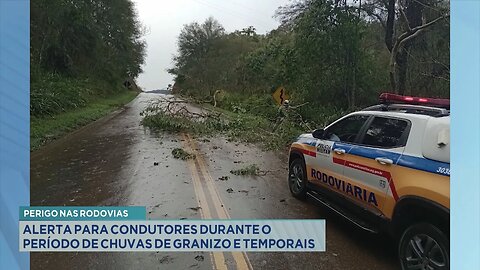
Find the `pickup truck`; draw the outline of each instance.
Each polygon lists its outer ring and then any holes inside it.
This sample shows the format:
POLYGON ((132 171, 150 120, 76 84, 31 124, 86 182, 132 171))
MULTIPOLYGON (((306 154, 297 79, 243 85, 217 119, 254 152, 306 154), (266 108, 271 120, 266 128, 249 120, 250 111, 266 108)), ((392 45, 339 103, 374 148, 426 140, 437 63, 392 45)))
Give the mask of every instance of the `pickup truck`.
POLYGON ((450 189, 450 123, 449 100, 412 97, 385 93, 380 96, 381 103, 344 116, 323 129, 318 129, 311 133, 301 135, 291 146, 289 157, 289 168, 288 183, 292 196, 302 199, 310 198, 369 232, 388 232, 398 243, 398 255, 402 269, 449 269, 450 261, 449 251, 450 189))

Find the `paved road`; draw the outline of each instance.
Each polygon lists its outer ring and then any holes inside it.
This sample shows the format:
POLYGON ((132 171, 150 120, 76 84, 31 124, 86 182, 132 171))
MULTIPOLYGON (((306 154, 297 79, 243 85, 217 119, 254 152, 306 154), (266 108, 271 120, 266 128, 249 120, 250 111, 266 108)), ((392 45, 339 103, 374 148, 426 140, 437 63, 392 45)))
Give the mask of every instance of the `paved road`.
POLYGON ((57 141, 31 154, 31 205, 87 205, 98 206, 139 205, 146 206, 149 218, 155 219, 242 218, 327 219, 327 251, 320 253, 168 253, 143 252, 135 253, 31 253, 31 269, 245 269, 397 269, 394 247, 387 237, 365 233, 324 209, 315 206, 310 202, 301 202, 291 197, 286 184, 286 158, 281 154, 261 151, 254 146, 230 142, 224 138, 196 138, 189 134, 178 134, 154 133, 140 125, 141 118, 140 113, 149 103, 161 95, 150 93, 142 93, 123 109, 57 141), (231 175, 229 171, 252 163, 271 172, 261 177, 243 177, 231 175), (179 147, 196 154, 196 160, 183 161, 174 159, 171 154, 172 149, 179 147), (218 179, 223 176, 230 176, 226 182, 218 179))

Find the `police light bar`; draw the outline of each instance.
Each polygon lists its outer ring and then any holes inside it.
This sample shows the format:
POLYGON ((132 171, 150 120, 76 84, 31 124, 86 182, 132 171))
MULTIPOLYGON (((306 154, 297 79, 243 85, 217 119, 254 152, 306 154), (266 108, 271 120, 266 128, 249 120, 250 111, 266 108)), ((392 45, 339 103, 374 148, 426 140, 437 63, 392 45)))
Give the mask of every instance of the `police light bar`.
POLYGON ((404 96, 396 94, 388 93, 382 93, 379 98, 381 103, 388 104, 397 103, 417 105, 421 105, 428 106, 444 108, 449 109, 450 107, 450 99, 430 98, 404 96))

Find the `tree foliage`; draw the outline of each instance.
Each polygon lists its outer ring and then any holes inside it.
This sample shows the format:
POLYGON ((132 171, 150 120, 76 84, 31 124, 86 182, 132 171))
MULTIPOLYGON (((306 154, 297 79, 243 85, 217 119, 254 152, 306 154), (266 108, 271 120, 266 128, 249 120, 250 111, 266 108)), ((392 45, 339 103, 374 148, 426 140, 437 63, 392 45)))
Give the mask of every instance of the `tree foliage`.
POLYGON ((84 106, 95 97, 106 94, 117 94, 125 81, 132 82, 142 71, 141 67, 144 62, 146 45, 142 39, 143 31, 137 18, 133 4, 130 0, 118 0, 114 1, 100 0, 36 0, 31 3, 31 116, 53 115, 71 109, 84 106))
MULTIPOLYGON (((251 96, 267 96, 280 85, 284 85, 295 103, 310 102, 313 106, 305 106, 302 113, 307 117, 321 106, 325 108, 355 108, 376 102, 379 92, 396 91, 390 87, 390 72, 392 50, 407 28, 398 13, 398 0, 393 0, 393 13, 389 13, 391 0, 303 0, 278 8, 276 15, 282 25, 265 35, 257 34, 254 27, 249 27, 226 34, 220 24, 210 17, 204 24, 193 23, 185 26, 178 39, 179 50, 170 73, 175 75, 175 88, 194 95, 209 96, 220 89, 232 95, 240 95, 251 100, 251 96), (215 25, 216 35, 206 36, 207 25, 215 25)), ((421 35, 402 45, 397 60, 402 60, 402 74, 407 94, 437 96, 448 96, 449 50, 448 21, 442 20, 421 35)), ((401 0, 403 5, 410 5, 410 29, 436 18, 448 7, 444 0, 401 0), (428 3, 428 7, 419 8, 417 4, 428 3)))
POLYGON ((142 71, 141 66, 144 62, 145 50, 145 43, 142 39, 142 28, 136 17, 133 3, 128 0, 109 1, 105 0, 84 0, 80 1, 66 0, 39 0, 31 2, 31 55, 32 79, 36 79, 37 75, 44 72, 56 73, 74 77, 94 77, 103 79, 113 83, 123 83, 124 79, 135 79, 142 71))

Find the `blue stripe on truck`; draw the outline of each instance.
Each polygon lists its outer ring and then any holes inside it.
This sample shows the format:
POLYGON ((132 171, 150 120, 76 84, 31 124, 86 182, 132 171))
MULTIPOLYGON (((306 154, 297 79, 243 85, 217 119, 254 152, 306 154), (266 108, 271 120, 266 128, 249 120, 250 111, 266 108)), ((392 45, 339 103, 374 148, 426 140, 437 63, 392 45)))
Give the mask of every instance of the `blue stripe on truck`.
MULTIPOLYGON (((448 163, 437 161, 432 160, 421 157, 411 156, 403 154, 377 149, 356 145, 350 145, 354 147, 352 147, 348 154, 367 158, 372 159, 379 157, 387 158, 393 160, 395 164, 400 166, 414 169, 437 174, 445 176, 450 176, 450 164, 448 163)), ((338 147, 345 147, 349 144, 341 143, 334 143, 333 148, 338 147)))
POLYGON ((410 168, 424 171, 437 174, 446 176, 450 176, 450 164, 446 163, 418 157, 405 155, 403 155, 398 162, 397 165, 410 168))

